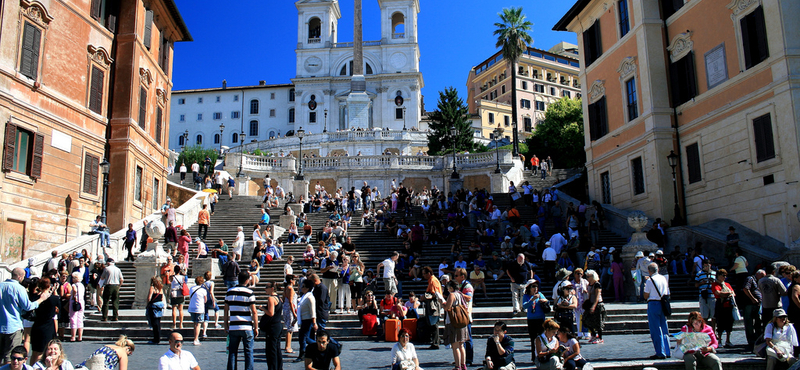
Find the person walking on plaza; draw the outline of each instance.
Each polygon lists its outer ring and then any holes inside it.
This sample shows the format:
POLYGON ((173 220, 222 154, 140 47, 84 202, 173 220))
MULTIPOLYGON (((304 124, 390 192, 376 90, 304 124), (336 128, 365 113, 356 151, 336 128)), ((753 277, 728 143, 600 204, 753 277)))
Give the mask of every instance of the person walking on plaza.
POLYGON ((183 329, 183 308, 186 298, 183 294, 182 289, 183 285, 188 283, 188 277, 182 274, 181 266, 177 265, 173 267, 173 273, 170 282, 170 304, 172 308, 172 329, 183 329), (179 326, 175 326, 177 321, 179 321, 179 326))
POLYGON ((295 275, 288 275, 284 278, 286 282, 283 291, 283 304, 282 311, 284 326, 286 331, 285 346, 284 352, 288 353, 293 353, 292 346, 292 335, 299 331, 298 322, 298 318, 297 295, 295 291, 295 287, 296 279, 295 275))
POLYGON ((282 327, 282 310, 283 306, 281 300, 276 292, 276 285, 272 282, 266 282, 265 287, 265 291, 267 300, 265 305, 258 307, 264 313, 259 322, 261 330, 265 338, 265 352, 268 370, 282 370, 283 367, 280 338, 282 327))
POLYGON ((424 306, 425 318, 425 326, 431 328, 432 332, 430 349, 438 349, 440 342, 440 335, 438 325, 441 313, 440 298, 443 293, 441 284, 439 280, 435 275, 431 267, 425 266, 422 271, 422 276, 428 283, 425 294, 420 299, 424 306))
POLYGON ((506 268, 506 273, 509 277, 511 281, 512 303, 513 314, 516 315, 522 310, 522 299, 525 286, 529 280, 534 277, 529 264, 525 260, 525 254, 519 253, 515 261, 509 262, 506 268))
POLYGON ((252 291, 246 287, 250 279, 250 274, 246 271, 241 271, 238 276, 238 285, 227 290, 225 301, 225 309, 224 313, 225 321, 224 327, 228 337, 228 351, 227 370, 232 370, 236 369, 237 357, 239 349, 239 343, 243 343, 243 349, 245 365, 245 370, 254 370, 254 365, 253 348, 254 342, 254 338, 258 336, 258 318, 255 303, 255 296, 252 291))
POLYGON ((511 337, 507 335, 507 326, 505 322, 501 321, 497 321, 493 327, 493 335, 488 338, 485 353, 485 365, 483 370, 516 370, 514 355, 514 341, 511 337))
POLYGON ((447 282, 447 288, 449 292, 448 298, 444 304, 444 309, 447 313, 445 324, 445 343, 450 344, 453 354, 456 369, 463 370, 467 370, 466 359, 466 352, 464 346, 464 342, 469 340, 469 335, 467 327, 455 328, 454 323, 453 311, 459 306, 466 306, 467 303, 463 295, 458 289, 458 284, 454 281, 447 282))
MULTIPOLYGON (((682 326, 681 333, 704 333, 708 335, 710 339, 709 345, 695 349, 697 350, 686 351, 683 356, 686 369, 696 369, 698 364, 704 365, 712 370, 722 370, 722 366, 720 360, 715 354, 718 346, 718 341, 713 329, 706 324, 700 312, 694 311, 689 314, 687 325, 682 326)), ((676 344, 681 345, 683 339, 678 339, 676 344)))
POLYGON ((695 280, 696 281, 695 285, 699 290, 699 294, 700 311, 707 323, 714 329, 716 325, 716 320, 713 320, 716 316, 717 299, 713 293, 712 286, 717 279, 716 272, 711 269, 711 262, 707 259, 703 260, 701 270, 696 273, 695 280))
POLYGON ((203 276, 197 276, 195 279, 195 286, 191 288, 190 292, 189 305, 188 309, 193 323, 194 331, 194 339, 193 344, 197 346, 201 345, 199 338, 202 327, 205 323, 206 307, 206 303, 208 300, 208 291, 203 286, 205 281, 203 276))
POLYGON ((108 321, 108 315, 109 305, 113 306, 113 316, 112 321, 119 321, 119 291, 121 286, 124 282, 124 278, 121 271, 115 264, 114 259, 110 258, 107 261, 107 265, 100 280, 105 281, 103 292, 102 321, 108 321))
POLYGON ((761 278, 758 282, 758 287, 761 292, 762 298, 762 305, 761 309, 762 313, 762 328, 766 326, 772 319, 772 313, 777 309, 782 307, 781 297, 787 295, 787 289, 779 279, 774 275, 776 271, 774 265, 768 264, 765 268, 766 277, 761 278))
POLYGON ((202 210, 198 214, 198 235, 202 240, 206 240, 207 236, 208 228, 210 225, 210 214, 207 209, 207 205, 203 203, 202 210))
POLYGON ((664 359, 670 356, 669 333, 667 323, 667 319, 663 310, 661 301, 662 297, 670 295, 670 291, 667 281, 662 275, 658 274, 658 267, 656 263, 650 263, 648 266, 649 279, 645 285, 645 290, 644 294, 648 304, 647 308, 648 324, 651 337, 656 353, 649 358, 654 359, 664 359))
POLYGON ((178 332, 172 332, 169 337, 169 349, 159 360, 158 370, 200 370, 199 364, 195 357, 188 351, 182 350, 183 340, 183 336, 178 332))
POLYGON ((746 351, 751 353, 755 342, 762 332, 761 320, 759 312, 762 299, 762 295, 758 287, 758 281, 766 275, 764 269, 760 269, 752 276, 747 277, 741 290, 741 294, 738 295, 739 299, 737 303, 740 309, 744 324, 744 328, 747 341, 746 351))

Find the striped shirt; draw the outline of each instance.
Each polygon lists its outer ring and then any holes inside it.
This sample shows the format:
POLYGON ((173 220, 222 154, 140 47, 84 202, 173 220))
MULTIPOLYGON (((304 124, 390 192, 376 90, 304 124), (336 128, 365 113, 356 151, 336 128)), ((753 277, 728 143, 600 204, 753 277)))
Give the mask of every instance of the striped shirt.
POLYGON ((253 319, 251 310, 251 306, 255 306, 255 297, 251 289, 241 286, 237 286, 232 288, 228 289, 225 299, 226 305, 229 309, 229 315, 228 320, 229 326, 229 330, 240 330, 253 331, 253 319))

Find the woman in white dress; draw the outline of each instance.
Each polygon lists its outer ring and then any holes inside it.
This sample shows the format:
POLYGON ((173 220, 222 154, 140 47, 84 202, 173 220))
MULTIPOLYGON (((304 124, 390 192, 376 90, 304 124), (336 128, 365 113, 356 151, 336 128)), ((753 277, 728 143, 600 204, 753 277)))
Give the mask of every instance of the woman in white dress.
POLYGON ((233 252, 233 261, 240 261, 242 257, 243 246, 245 237, 243 231, 243 227, 237 227, 238 232, 233 244, 234 248, 232 254, 233 252))

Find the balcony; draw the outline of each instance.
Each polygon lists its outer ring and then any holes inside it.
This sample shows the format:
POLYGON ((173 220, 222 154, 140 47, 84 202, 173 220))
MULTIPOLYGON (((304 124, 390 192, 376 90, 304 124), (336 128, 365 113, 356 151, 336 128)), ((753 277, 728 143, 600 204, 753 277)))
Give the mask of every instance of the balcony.
POLYGON ((392 39, 404 39, 405 37, 405 33, 393 33, 392 35, 392 39))
POLYGON ((308 44, 318 44, 322 41, 321 40, 319 37, 315 37, 313 38, 309 38, 308 40, 308 44))

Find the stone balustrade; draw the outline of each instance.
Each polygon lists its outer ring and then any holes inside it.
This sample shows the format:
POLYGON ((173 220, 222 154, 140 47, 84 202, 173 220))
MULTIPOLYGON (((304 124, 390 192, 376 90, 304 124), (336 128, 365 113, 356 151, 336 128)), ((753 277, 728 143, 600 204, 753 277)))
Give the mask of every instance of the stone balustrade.
MULTIPOLYGON (((428 132, 422 131, 374 130, 356 131, 348 130, 346 131, 333 131, 322 133, 306 134, 303 139, 303 146, 304 150, 322 149, 331 143, 338 143, 347 142, 354 145, 375 145, 383 147, 391 144, 401 150, 405 147, 426 147, 428 142, 428 132)), ((282 150, 298 150, 300 139, 296 136, 289 136, 248 143, 241 146, 230 149, 231 153, 239 152, 243 149, 247 152, 258 150, 276 153, 282 150)), ((335 149, 341 148, 341 144, 333 144, 335 149)))

